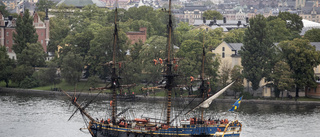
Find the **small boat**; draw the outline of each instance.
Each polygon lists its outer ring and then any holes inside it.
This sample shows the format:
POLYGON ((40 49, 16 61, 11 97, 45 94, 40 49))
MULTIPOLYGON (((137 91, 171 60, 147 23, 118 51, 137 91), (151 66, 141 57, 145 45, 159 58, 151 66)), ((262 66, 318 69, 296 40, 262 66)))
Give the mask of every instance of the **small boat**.
MULTIPOLYGON (((233 83, 233 82, 215 94, 205 99, 203 95, 203 101, 185 114, 187 117, 190 112, 200 109, 202 112, 200 117, 191 117, 191 118, 177 121, 181 124, 173 126, 173 123, 177 117, 171 119, 171 92, 174 87, 173 82, 176 75, 172 73, 172 60, 170 51, 171 45, 171 33, 172 29, 171 10, 171 0, 169 0, 169 9, 168 13, 169 17, 168 30, 167 50, 168 55, 166 60, 166 73, 164 76, 166 80, 164 88, 167 90, 166 121, 156 120, 151 120, 151 118, 133 118, 135 119, 118 118, 119 114, 126 113, 123 111, 117 114, 117 98, 119 97, 116 91, 120 88, 119 77, 116 73, 116 65, 115 54, 113 54, 111 84, 109 88, 113 91, 111 104, 112 108, 112 116, 106 120, 96 120, 89 115, 85 110, 77 101, 77 100, 63 91, 70 99, 73 105, 75 105, 82 114, 86 116, 89 120, 88 130, 92 137, 229 137, 239 137, 242 129, 242 124, 239 120, 230 121, 227 119, 220 120, 206 119, 203 116, 203 110, 209 107, 212 101, 228 89, 233 83)), ((117 43, 117 7, 115 10, 115 19, 114 24, 115 27, 113 49, 115 51, 117 43)), ((201 77, 202 81, 201 90, 205 90, 204 85, 204 71, 202 71, 201 77)))

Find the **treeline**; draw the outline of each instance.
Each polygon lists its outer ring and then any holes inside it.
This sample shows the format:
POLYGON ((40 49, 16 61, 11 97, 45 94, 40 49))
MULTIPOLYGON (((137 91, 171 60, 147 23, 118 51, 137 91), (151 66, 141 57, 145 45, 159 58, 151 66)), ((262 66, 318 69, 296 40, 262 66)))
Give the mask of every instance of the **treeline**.
MULTIPOLYGON (((72 8, 61 6, 55 8, 55 17, 50 18, 50 39, 48 51, 56 53, 53 60, 44 62, 46 55, 40 54, 42 49, 37 44, 32 41, 29 42, 25 40, 27 35, 19 35, 19 28, 32 30, 33 28, 25 24, 17 24, 17 34, 15 42, 21 46, 14 46, 14 50, 17 55, 17 61, 10 60, 5 54, 1 54, 1 71, 1 79, 8 83, 11 81, 19 87, 28 88, 58 83, 61 79, 65 79, 68 83, 75 86, 80 78, 88 78, 89 83, 95 86, 101 79, 106 81, 110 79, 111 68, 107 65, 112 59, 112 50, 114 27, 114 10, 99 8, 93 4, 80 9, 72 8), (39 71, 35 71, 34 67, 43 67, 39 71)), ((271 81, 277 81, 274 76, 277 68, 276 64, 281 61, 290 64, 288 58, 283 53, 285 49, 280 50, 272 43, 284 41, 278 46, 290 43, 296 43, 297 39, 308 43, 307 34, 303 40, 299 34, 302 28, 301 23, 301 19, 292 14, 284 12, 277 17, 271 17, 265 18, 259 15, 250 20, 250 26, 246 29, 235 29, 225 34, 221 28, 205 31, 197 29, 186 23, 174 23, 173 39, 174 51, 174 58, 178 61, 174 65, 174 72, 180 76, 176 79, 177 84, 190 85, 190 76, 198 77, 201 72, 202 47, 204 42, 206 52, 205 73, 211 88, 214 91, 225 84, 228 79, 241 80, 243 76, 252 82, 259 80, 265 76, 271 81), (218 69, 222 61, 210 51, 224 41, 231 43, 243 43, 242 61, 243 67, 230 68, 226 71, 219 73, 218 69), (288 24, 287 20, 292 20, 288 24), (243 73, 239 72, 243 69, 243 73)), ((155 11, 152 7, 143 6, 138 8, 131 8, 127 10, 121 9, 118 10, 118 24, 119 28, 118 35, 117 62, 121 63, 118 67, 122 84, 128 84, 145 82, 154 86, 163 80, 164 63, 160 63, 161 58, 164 62, 166 57, 167 29, 168 19, 167 12, 160 9, 155 11), (146 43, 138 43, 131 45, 125 33, 129 31, 137 31, 142 27, 146 27, 148 36, 146 43), (156 66, 154 60, 157 62, 156 66)), ((243 86, 237 83, 233 90, 239 91, 243 91, 243 86)), ((296 66, 290 66, 287 72, 291 72, 296 66)), ((28 31, 32 36, 34 31, 28 31)), ((1 52, 7 52, 2 47, 1 52)), ((274 84, 281 90, 279 84, 274 84)), ((255 90, 257 85, 253 84, 255 90)), ((317 65, 317 62, 311 66, 317 65)))

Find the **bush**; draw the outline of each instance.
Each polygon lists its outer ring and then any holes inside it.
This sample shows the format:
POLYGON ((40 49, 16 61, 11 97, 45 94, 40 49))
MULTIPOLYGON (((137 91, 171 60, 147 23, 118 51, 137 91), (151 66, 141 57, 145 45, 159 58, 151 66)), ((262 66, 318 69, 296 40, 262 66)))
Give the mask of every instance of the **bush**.
POLYGON ((20 87, 23 88, 31 88, 36 87, 40 84, 38 84, 39 82, 33 77, 31 77, 27 76, 22 82, 21 80, 20 87))

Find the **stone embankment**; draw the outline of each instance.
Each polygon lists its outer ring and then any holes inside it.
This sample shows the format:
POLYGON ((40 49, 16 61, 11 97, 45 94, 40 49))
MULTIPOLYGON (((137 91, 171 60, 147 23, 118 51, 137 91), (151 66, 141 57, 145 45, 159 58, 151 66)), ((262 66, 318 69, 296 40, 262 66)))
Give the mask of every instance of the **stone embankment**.
MULTIPOLYGON (((280 100, 260 99, 252 99, 248 100, 244 99, 243 101, 242 99, 242 103, 269 104, 275 104, 294 105, 320 105, 320 101, 295 101, 294 99, 290 100, 280 100)), ((33 94, 47 96, 66 96, 63 92, 59 91, 46 91, 42 90, 26 89, 10 88, 6 88, 0 87, 0 93, 9 93, 28 94, 33 94)), ((164 97, 145 96, 143 95, 135 95, 134 99, 137 100, 164 100, 164 97)), ((234 103, 236 99, 217 99, 213 101, 215 102, 228 103, 234 103)), ((93 93, 83 92, 82 93, 78 92, 76 94, 77 97, 80 93, 82 97, 84 96, 89 97, 93 97, 97 95, 97 93, 93 93)), ((192 100, 195 98, 179 97, 173 97, 172 100, 192 100)), ((98 95, 98 98, 111 98, 112 94, 103 94, 105 93, 98 95)), ((74 92, 66 92, 70 95, 74 95, 74 92)), ((198 101, 201 101, 201 98, 197 98, 194 100, 198 101)))

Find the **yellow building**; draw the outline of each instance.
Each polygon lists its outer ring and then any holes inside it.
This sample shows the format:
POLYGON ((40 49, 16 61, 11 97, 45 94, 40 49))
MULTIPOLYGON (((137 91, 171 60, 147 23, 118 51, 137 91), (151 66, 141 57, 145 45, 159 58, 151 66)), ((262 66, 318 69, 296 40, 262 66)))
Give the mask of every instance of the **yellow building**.
MULTIPOLYGON (((227 67, 228 68, 232 69, 233 67, 237 65, 242 67, 241 62, 241 57, 239 53, 240 50, 243 45, 242 43, 229 43, 223 42, 219 45, 213 50, 212 51, 216 56, 217 57, 221 59, 221 61, 219 71, 220 72, 227 67)), ((267 86, 269 84, 265 82, 265 78, 261 80, 259 85, 260 87, 257 91, 253 92, 252 91, 250 82, 246 82, 248 81, 245 79, 243 85, 244 83, 245 91, 248 91, 248 88, 251 94, 251 91, 254 95, 255 96, 268 97, 272 97, 272 88, 267 86)))

